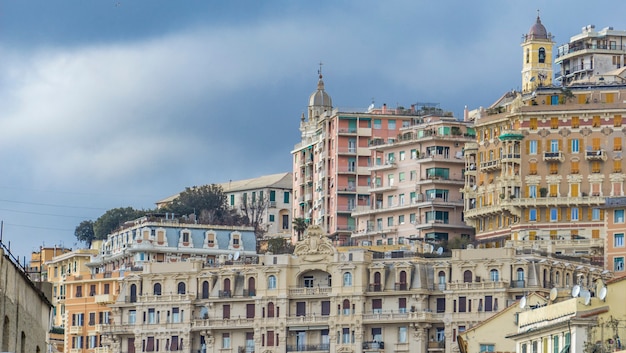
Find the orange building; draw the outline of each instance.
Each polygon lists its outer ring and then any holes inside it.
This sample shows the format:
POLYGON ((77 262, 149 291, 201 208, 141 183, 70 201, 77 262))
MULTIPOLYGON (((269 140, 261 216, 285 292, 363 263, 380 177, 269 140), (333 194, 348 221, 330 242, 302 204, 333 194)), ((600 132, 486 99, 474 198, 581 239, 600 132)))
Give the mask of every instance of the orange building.
POLYGON ((624 239, 626 232, 625 211, 626 213, 626 197, 610 197, 606 199, 605 223, 607 235, 606 239, 604 257, 605 269, 612 271, 615 277, 621 277, 626 275, 625 267, 626 249, 624 239))

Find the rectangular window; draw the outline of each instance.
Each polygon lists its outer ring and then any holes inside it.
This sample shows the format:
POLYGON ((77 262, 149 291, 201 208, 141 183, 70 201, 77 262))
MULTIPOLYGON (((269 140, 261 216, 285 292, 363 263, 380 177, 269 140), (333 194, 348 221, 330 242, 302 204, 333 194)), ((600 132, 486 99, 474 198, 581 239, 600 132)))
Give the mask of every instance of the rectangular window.
POLYGON ((571 127, 574 128, 579 128, 580 124, 580 120, 579 117, 575 116, 571 118, 571 127))
POLYGON ((230 333, 222 333, 222 348, 225 349, 230 349, 231 347, 231 342, 230 333))
POLYGON ((537 198, 537 186, 535 185, 529 185, 528 188, 528 197, 531 198, 537 198))
POLYGON ((128 323, 130 324, 134 324, 136 321, 136 310, 129 310, 128 317, 128 323))
POLYGON ((579 162, 577 161, 571 161, 571 174, 578 174, 579 172, 579 162))
POLYGON ((624 233, 617 233, 615 234, 614 235, 614 247, 624 247, 624 233))
POLYGON ((529 209, 529 215, 528 220, 531 221, 537 221, 537 210, 533 208, 529 209))
POLYGON ((529 165, 529 174, 532 175, 536 175, 537 173, 537 162, 530 162, 529 165))
POLYGON ((600 173, 601 171, 601 165, 599 161, 592 161, 591 165, 592 173, 600 173))
MULTIPOLYGON (((495 345, 491 344, 480 344, 480 353, 487 352, 495 352, 495 345)), ((559 352, 554 352, 557 353, 559 352)))
POLYGON ((537 153, 538 147, 538 142, 535 140, 530 140, 529 143, 529 154, 534 155, 538 154, 537 153))
POLYGON ((274 222, 275 220, 275 216, 273 215, 269 215, 269 222, 274 222))
POLYGON ((410 153, 411 155, 410 159, 417 159, 418 154, 416 149, 411 149, 410 153))
POLYGON ((388 129, 391 130, 395 130, 396 128, 396 120, 392 119, 390 119, 387 121, 388 129))
POLYGON ((571 139, 570 143, 570 147, 571 153, 579 153, 580 149, 580 143, 579 139, 571 139))
POLYGON ((559 122, 557 117, 551 117, 550 122, 550 128, 553 129, 558 129, 559 125, 559 122))
POLYGON ((288 191, 284 191, 284 200, 283 202, 287 204, 290 203, 290 192, 288 191))
POLYGON ((408 331, 407 326, 400 326, 398 329, 398 343, 407 343, 408 341, 408 331))
POLYGON ((408 216, 410 216, 410 222, 411 224, 415 224, 416 222, 416 214, 414 213, 412 213, 408 216))
POLYGON ((538 122, 537 118, 530 118, 529 122, 529 126, 530 130, 537 130, 538 126, 538 122))
POLYGON ((399 172, 399 181, 401 182, 405 181, 405 172, 399 172))
POLYGON ((613 161, 613 172, 616 173, 621 173, 622 170, 621 165, 621 159, 618 159, 613 161))
POLYGON ((620 137, 614 137, 613 146, 613 150, 616 151, 621 151, 622 149, 622 138, 620 137))
POLYGON ((444 313, 446 309, 445 300, 445 298, 437 298, 436 301, 436 312, 439 313, 444 313))
POLYGON ((381 119, 374 119, 374 121, 373 128, 376 129, 381 129, 382 127, 381 119))
POLYGON ((600 127, 601 125, 601 117, 599 116, 593 116, 592 121, 592 127, 600 127))
POLYGON ((621 127, 622 125, 622 116, 620 115, 615 115, 614 118, 614 127, 621 127))
POLYGON ((624 271, 624 257, 615 257, 614 260, 614 270, 615 272, 619 272, 624 271))
POLYGON ((594 221, 599 221, 600 219, 600 209, 598 208, 593 208, 592 211, 592 215, 591 220, 594 221))
POLYGON ((405 156, 405 151, 400 151, 399 154, 399 159, 400 161, 404 161, 406 157, 405 156))
POLYGON ((613 218, 614 223, 624 223, 624 210, 622 209, 618 210, 614 210, 614 220, 613 218))
POLYGON ((558 221, 558 214, 559 209, 557 208, 550 208, 550 220, 551 222, 555 222, 558 221))
POLYGON ((571 213, 570 218, 571 216, 571 221, 578 221, 579 219, 579 208, 575 207, 572 207, 570 213, 571 213))
POLYGON ((398 224, 403 225, 401 224, 405 224, 405 216, 403 215, 399 215, 398 218, 398 224))
POLYGON ((230 206, 234 206, 235 204, 235 196, 236 195, 232 194, 230 196, 230 206))

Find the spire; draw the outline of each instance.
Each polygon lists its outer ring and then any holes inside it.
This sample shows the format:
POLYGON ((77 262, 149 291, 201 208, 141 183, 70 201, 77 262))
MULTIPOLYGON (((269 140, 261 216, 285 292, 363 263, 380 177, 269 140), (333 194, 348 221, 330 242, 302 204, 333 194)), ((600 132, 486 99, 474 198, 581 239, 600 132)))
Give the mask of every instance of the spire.
POLYGON ((318 74, 319 78, 318 83, 318 87, 317 85, 318 90, 324 90, 324 85, 322 71, 322 67, 323 63, 320 61, 319 65, 318 74))

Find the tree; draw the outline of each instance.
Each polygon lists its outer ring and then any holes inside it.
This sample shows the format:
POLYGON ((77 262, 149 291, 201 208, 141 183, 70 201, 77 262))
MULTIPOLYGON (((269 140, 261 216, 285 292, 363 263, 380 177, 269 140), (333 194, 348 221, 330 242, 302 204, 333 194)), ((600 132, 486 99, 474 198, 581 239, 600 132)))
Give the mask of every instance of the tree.
POLYGON ((262 223, 264 214, 269 204, 269 199, 266 197, 262 197, 254 198, 250 200, 246 197, 242 196, 241 201, 241 213, 243 217, 245 224, 254 227, 255 231, 255 235, 258 240, 264 235, 267 230, 262 223))
POLYGON ((75 229, 75 236, 79 241, 84 242, 90 247, 93 240, 95 240, 94 226, 94 222, 90 220, 85 220, 80 223, 75 229))
POLYGON ((294 218, 292 222, 293 228, 296 233, 297 233, 299 242, 301 239, 302 241, 302 236, 308 226, 306 219, 302 218, 294 218))
POLYGON ((115 208, 107 211, 95 221, 93 225, 94 235, 95 235, 94 239, 106 239, 107 235, 111 233, 125 222, 139 218, 151 212, 152 211, 140 210, 136 210, 131 207, 124 208, 115 208))
POLYGON ((227 198, 221 186, 214 184, 197 187, 188 187, 182 192, 169 204, 165 208, 166 210, 174 213, 180 215, 196 214, 201 215, 204 210, 213 211, 209 218, 219 223, 222 223, 222 219, 226 218, 228 213, 227 198))

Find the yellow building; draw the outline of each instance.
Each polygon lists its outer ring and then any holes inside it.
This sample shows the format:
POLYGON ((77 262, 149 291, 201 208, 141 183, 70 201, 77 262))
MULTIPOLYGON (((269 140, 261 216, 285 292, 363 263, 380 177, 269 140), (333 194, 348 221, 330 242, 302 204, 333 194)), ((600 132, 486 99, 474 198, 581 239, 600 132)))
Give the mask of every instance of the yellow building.
POLYGON ((478 141, 466 144, 465 150, 466 168, 464 191, 466 222, 476 227, 476 238, 488 246, 502 246, 506 240, 523 241, 540 241, 536 245, 545 249, 549 244, 552 252, 588 257, 600 264, 606 234, 603 205, 607 196, 623 196, 626 177, 622 165, 623 127, 622 116, 626 115, 626 105, 621 98, 626 92, 626 86, 593 83, 563 87, 549 86, 552 38, 538 20, 526 36, 522 45, 524 60, 522 80, 525 88, 520 92, 508 92, 489 108, 472 113, 478 141), (547 78, 539 85, 534 85, 540 72, 546 72, 547 78))
POLYGON ((45 266, 45 262, 49 261, 53 258, 71 251, 71 249, 60 247, 53 246, 55 247, 41 247, 39 251, 32 252, 28 270, 29 276, 35 281, 48 281, 47 274, 47 269, 45 266))
POLYGON ((302 241, 297 243, 293 254, 274 255, 266 254, 261 257, 209 263, 204 259, 190 259, 184 262, 145 262, 142 271, 127 272, 120 280, 120 293, 113 305, 110 323, 103 331, 103 348, 113 352, 171 351, 218 352, 413 352, 448 353, 456 351, 458 335, 507 307, 528 292, 538 292, 545 296, 557 282, 565 286, 573 277, 594 280, 602 271, 579 258, 555 257, 547 258, 543 252, 510 247, 458 250, 442 255, 399 251, 388 253, 359 248, 346 248, 339 253, 320 227, 315 225, 308 228, 302 241))

